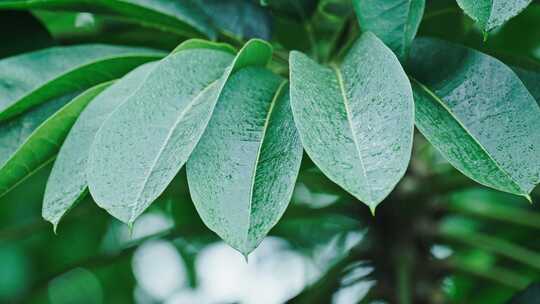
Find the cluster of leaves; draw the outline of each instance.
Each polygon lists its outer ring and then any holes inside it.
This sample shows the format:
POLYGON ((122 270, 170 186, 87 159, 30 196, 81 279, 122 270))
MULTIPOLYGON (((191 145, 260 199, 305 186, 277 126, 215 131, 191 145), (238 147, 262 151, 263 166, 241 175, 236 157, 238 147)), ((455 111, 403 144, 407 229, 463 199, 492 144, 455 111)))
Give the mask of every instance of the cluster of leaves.
MULTIPOLYGON (((248 255, 282 216, 290 200, 301 163, 303 149, 326 176, 375 211, 405 174, 411 155, 414 126, 457 169, 475 181, 495 189, 527 197, 540 180, 540 114, 538 88, 540 74, 526 66, 510 66, 479 51, 433 38, 414 39, 426 5, 423 0, 403 1, 353 0, 361 32, 347 31, 349 43, 341 48, 330 47, 320 51, 322 64, 299 51, 290 52, 287 65, 273 57, 271 45, 259 39, 250 40, 238 51, 226 44, 197 39, 186 40, 168 54, 152 49, 125 46, 87 45, 52 47, 0 60, 0 192, 1 196, 39 169, 56 158, 45 192, 42 216, 55 225, 88 191, 98 205, 129 226, 165 189, 185 164, 190 193, 202 221, 235 249, 248 255)), ((218 1, 13 1, 0 2, 1 9, 76 10, 119 16, 190 37, 201 36, 216 40, 220 31, 234 42, 252 36, 268 38, 270 29, 266 10, 249 1, 225 4, 218 1), (235 22, 218 12, 229 9, 246 13, 235 22)), ((532 1, 457 1, 486 34, 525 8, 532 1)), ((340 5, 349 5, 338 1, 320 4, 321 16, 339 23, 340 5)), ((266 4, 277 11, 283 3, 272 1, 266 4)))

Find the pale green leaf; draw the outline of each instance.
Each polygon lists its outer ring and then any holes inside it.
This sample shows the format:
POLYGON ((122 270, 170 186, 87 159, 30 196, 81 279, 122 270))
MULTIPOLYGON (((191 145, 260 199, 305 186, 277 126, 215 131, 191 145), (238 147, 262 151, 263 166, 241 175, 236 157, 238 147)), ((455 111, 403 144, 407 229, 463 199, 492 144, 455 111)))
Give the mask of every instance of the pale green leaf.
POLYGON ((325 67, 319 65, 301 53, 293 52, 290 59, 291 101, 294 117, 305 150, 325 175, 370 207, 373 212, 375 208, 392 190, 405 172, 410 158, 413 132, 413 99, 410 84, 395 55, 374 34, 367 32, 355 43, 341 66, 325 67))
POLYGON ((271 49, 269 45, 259 40, 252 40, 246 44, 236 57, 227 52, 213 48, 189 48, 175 52, 157 64, 146 80, 104 123, 96 135, 90 154, 88 169, 88 180, 90 192, 98 205, 119 219, 130 224, 161 194, 186 161, 203 133, 213 111, 214 107, 229 76, 233 71, 247 65, 265 65, 271 57, 271 49))
POLYGON ((34 109, 0 125, 0 197, 6 193, 22 181, 53 160, 61 144, 80 113, 92 99, 111 84, 105 83, 93 87, 72 99, 73 95, 69 95, 50 101, 39 106, 34 109))
POLYGON ((412 45, 411 63, 414 87, 416 107, 416 125, 424 135, 443 155, 453 166, 472 179, 484 185, 503 191, 528 197, 528 195, 540 180, 540 108, 523 83, 511 69, 496 59, 477 51, 435 39, 420 39, 412 45))
POLYGON ((198 34, 214 39, 217 35, 207 16, 193 0, 169 1, 171 0, 5 0, 0 2, 0 9, 56 10, 65 10, 98 13, 126 17, 141 24, 191 37, 198 34))
POLYGON ((481 29, 485 32, 487 32, 501 25, 513 17, 517 15, 529 5, 533 0, 457 0, 458 5, 463 9, 465 13, 477 22, 481 29))
POLYGON ((47 183, 42 210, 42 216, 56 227, 64 214, 72 208, 87 191, 87 167, 89 151, 97 132, 107 117, 136 91, 144 82, 157 63, 147 63, 126 75, 95 98, 91 102, 82 113, 70 131, 59 152, 47 183))
POLYGON ((290 108, 288 89, 283 79, 260 67, 247 67, 234 74, 227 83, 219 100, 209 125, 187 164, 187 174, 191 196, 199 214, 206 225, 234 248, 246 255, 255 249, 269 231, 279 220, 289 203, 298 173, 302 155, 302 149, 290 108))
POLYGON ((159 59, 163 54, 157 51, 140 48, 100 45, 77 45, 79 46, 55 47, 0 60, 0 121, 5 120, 45 101, 76 91, 83 90, 93 85, 120 77, 135 67, 146 62, 159 59))
POLYGON ((410 46, 418 30, 423 14, 425 6, 425 0, 352 0, 360 26, 363 31, 370 31, 377 35, 382 41, 394 51, 401 60, 405 60, 407 56, 410 46))

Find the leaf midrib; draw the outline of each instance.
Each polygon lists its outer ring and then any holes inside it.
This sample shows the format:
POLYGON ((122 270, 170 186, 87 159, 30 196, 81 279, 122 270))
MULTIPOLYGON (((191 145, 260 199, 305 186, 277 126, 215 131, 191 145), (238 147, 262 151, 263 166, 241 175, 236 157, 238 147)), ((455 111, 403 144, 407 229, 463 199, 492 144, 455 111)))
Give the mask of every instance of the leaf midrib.
POLYGON ((344 81, 340 68, 333 64, 330 68, 334 70, 340 89, 340 93, 341 93, 347 117, 348 124, 350 128, 353 141, 359 157, 359 161, 366 183, 368 190, 369 206, 374 202, 374 198, 370 181, 369 181, 364 163, 362 153, 360 149, 358 141, 354 132, 354 129, 349 105, 349 101, 346 94, 344 81))
POLYGON ((218 78, 209 84, 192 98, 191 102, 187 105, 185 109, 179 114, 173 125, 169 130, 165 138, 164 143, 160 148, 158 152, 152 162, 149 170, 148 170, 141 187, 135 198, 134 203, 128 205, 130 211, 130 215, 128 223, 133 223, 134 219, 134 213, 135 208, 139 202, 141 195, 145 189, 154 168, 164 151, 167 146, 167 144, 177 128, 178 124, 182 121, 188 111, 192 109, 194 104, 198 101, 200 97, 204 95, 207 91, 213 88, 219 82, 221 78, 218 78))
POLYGON ((265 120, 262 131, 261 138, 257 151, 256 159, 255 159, 250 187, 250 193, 248 207, 249 213, 246 234, 243 244, 245 246, 248 244, 249 234, 251 230, 252 205, 257 171, 261 153, 262 148, 271 117, 278 99, 283 89, 287 83, 287 80, 284 80, 278 87, 275 93, 269 106, 268 112, 266 115, 265 120))
POLYGON ((458 124, 473 140, 496 166, 511 182, 525 197, 529 198, 528 192, 524 191, 522 188, 504 168, 502 168, 501 164, 493 158, 491 154, 487 150, 471 132, 465 127, 461 121, 443 101, 433 92, 426 86, 414 78, 412 76, 411 79, 414 82, 423 90, 430 96, 447 111, 458 124))

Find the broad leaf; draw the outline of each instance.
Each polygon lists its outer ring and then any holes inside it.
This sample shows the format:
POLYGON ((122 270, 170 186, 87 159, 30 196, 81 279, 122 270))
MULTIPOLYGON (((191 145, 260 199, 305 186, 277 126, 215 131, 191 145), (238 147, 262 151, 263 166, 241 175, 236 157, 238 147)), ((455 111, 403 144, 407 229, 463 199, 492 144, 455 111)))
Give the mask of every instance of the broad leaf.
POLYGON ((368 32, 362 35, 349 52, 341 66, 325 67, 319 65, 301 53, 293 52, 290 59, 291 103, 296 124, 306 152, 325 175, 370 207, 373 213, 376 207, 392 190, 406 170, 411 155, 413 128, 413 99, 409 82, 396 57, 374 34, 368 32))
POLYGON ((411 53, 411 66, 413 70, 416 107, 416 125, 425 136, 443 155, 451 164, 467 176, 484 185, 503 191, 528 197, 529 193, 540 181, 540 108, 522 82, 511 69, 496 59, 476 51, 434 39, 419 39, 413 46, 411 53))
POLYGON ((476 21, 482 30, 482 31, 487 32, 501 25, 513 17, 517 15, 529 5, 533 0, 457 0, 458 5, 464 10, 466 14, 476 21))
POLYGON ((93 85, 119 77, 142 63, 158 59, 163 56, 161 52, 140 48, 99 45, 80 45, 65 47, 55 47, 0 60, 0 121, 7 119, 47 100, 89 87, 93 85))
POLYGON ((80 113, 90 101, 111 83, 104 83, 91 88, 74 98, 72 94, 48 102, 12 120, 0 124, 0 196, 5 194, 19 183, 53 160, 62 142, 80 113))
POLYGON ((186 43, 160 62, 148 76, 146 80, 105 122, 97 134, 90 153, 88 172, 89 189, 97 204, 119 219, 130 224, 161 194, 186 161, 203 133, 213 111, 214 107, 229 76, 234 70, 250 64, 265 65, 271 56, 270 46, 258 40, 251 40, 239 53, 236 58, 220 46, 209 45, 205 48, 195 48, 201 41, 186 43))
POLYGON ((87 191, 87 169, 89 151, 97 132, 105 120, 126 100, 142 85, 157 63, 147 63, 126 75, 95 98, 86 108, 77 120, 60 149, 50 176, 48 180, 44 198, 42 214, 44 218, 53 224, 55 229, 63 215, 72 208, 87 191))
POLYGON ((212 39, 216 37, 216 33, 207 16, 204 14, 193 0, 172 1, 166 0, 37 0, 5 0, 0 2, 0 9, 57 10, 63 10, 87 12, 100 13, 126 17, 147 26, 151 26, 157 28, 190 37, 194 35, 203 35, 212 39))
POLYGON ((279 220, 289 203, 298 173, 302 156, 302 149, 290 108, 288 89, 284 80, 265 69, 258 67, 247 67, 235 73, 227 83, 208 126, 187 164, 187 173, 191 196, 200 216, 207 226, 234 248, 246 255, 255 249, 269 231, 279 220))
POLYGON ((410 46, 418 30, 423 14, 425 6, 425 0, 392 0, 388 1, 372 0, 352 0, 360 26, 363 31, 370 31, 377 35, 380 39, 394 51, 401 60, 405 60, 407 56, 410 46))

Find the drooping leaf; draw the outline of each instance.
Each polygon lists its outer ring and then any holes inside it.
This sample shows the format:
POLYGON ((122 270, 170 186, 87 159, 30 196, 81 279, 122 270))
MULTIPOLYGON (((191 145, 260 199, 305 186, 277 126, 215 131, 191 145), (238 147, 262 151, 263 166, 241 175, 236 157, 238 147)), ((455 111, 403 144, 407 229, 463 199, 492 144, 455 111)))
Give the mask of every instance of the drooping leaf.
POLYGON ((19 183, 53 160, 62 142, 80 113, 90 101, 111 84, 104 83, 93 87, 72 99, 73 95, 69 95, 53 100, 42 105, 9 121, 0 123, 0 196, 5 194, 19 183))
POLYGON ((411 44, 418 30, 423 14, 425 6, 425 0, 392 0, 388 1, 372 0, 352 0, 360 26, 363 31, 370 31, 377 35, 381 40, 395 52, 400 60, 405 60, 411 44))
POLYGON ((186 161, 203 133, 213 111, 214 107, 229 76, 234 70, 252 64, 265 66, 271 55, 271 49, 269 45, 259 40, 251 40, 239 53, 236 58, 222 47, 210 44, 204 48, 193 48, 202 42, 186 43, 160 62, 148 76, 146 80, 104 123, 96 135, 90 154, 88 169, 88 180, 90 192, 98 205, 119 219, 130 224, 159 196, 186 161))
POLYGON ((42 24, 28 12, 12 11, 0 11, 0 28, 5 29, 11 29, 0 31, 0 40, 4 42, 0 50, 0 58, 11 56, 18 54, 32 51, 53 46, 55 43, 53 39, 43 24, 42 24))
POLYGON ((215 27, 238 39, 247 38, 259 38, 269 40, 271 37, 271 17, 266 10, 250 0, 222 1, 224 0, 196 0, 202 10, 209 18, 215 27))
POLYGON ((477 22, 483 32, 487 32, 501 25, 513 17, 517 15, 529 5, 533 0, 457 0, 458 5, 462 8, 464 12, 477 22))
POLYGON ((456 168, 467 176, 484 185, 503 191, 528 197, 529 193, 540 180, 540 108, 522 82, 511 69, 496 59, 482 53, 439 40, 425 38, 414 43, 411 53, 411 65, 412 69, 416 107, 416 125, 425 136, 443 155, 456 168))
POLYGON ((341 66, 326 67, 320 66, 301 53, 293 52, 290 59, 291 103, 295 120, 304 147, 309 156, 325 175, 370 207, 372 211, 390 192, 401 178, 407 168, 412 146, 413 124, 413 99, 409 82, 396 57, 374 34, 367 32, 355 43, 341 66))
POLYGON ((54 225, 55 229, 63 215, 67 212, 83 197, 87 189, 87 168, 89 151, 97 132, 107 117, 136 91, 142 85, 157 63, 152 62, 139 67, 125 76, 92 100, 82 113, 70 131, 59 152, 46 187, 42 212, 43 217, 54 225))
POLYGON ((215 39, 216 33, 207 16, 201 10, 193 0, 172 1, 166 0, 37 0, 6 0, 0 2, 0 9, 55 10, 64 10, 107 14, 125 17, 139 22, 147 26, 150 26, 177 33, 190 37, 194 35, 203 35, 208 38, 215 39))
POLYGON ((80 46, 55 47, 0 60, 0 121, 5 120, 47 100, 87 88, 93 85, 119 77, 142 63, 158 59, 164 55, 160 52, 148 49, 101 45, 78 45, 80 46))
POLYGON ((247 67, 232 75, 225 87, 208 126, 187 164, 187 173, 191 196, 200 216, 207 226, 234 248, 246 255, 253 251, 282 216, 290 200, 302 158, 302 149, 290 108, 288 89, 284 80, 265 69, 258 67, 247 67))

